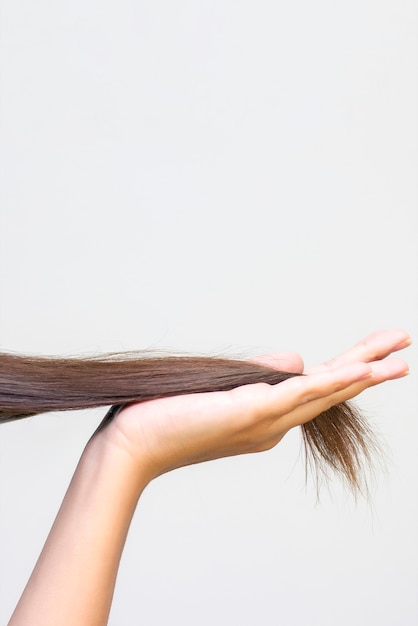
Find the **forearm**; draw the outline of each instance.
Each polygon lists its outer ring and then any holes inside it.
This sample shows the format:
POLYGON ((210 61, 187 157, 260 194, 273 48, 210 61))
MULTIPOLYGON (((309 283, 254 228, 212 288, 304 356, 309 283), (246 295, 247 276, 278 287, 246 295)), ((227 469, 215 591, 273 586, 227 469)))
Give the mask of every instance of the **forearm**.
POLYGON ((82 456, 39 559, 10 621, 9 626, 99 626, 107 623, 119 563, 129 526, 139 497, 149 479, 124 451, 110 441, 106 431, 101 431, 89 442, 82 456))

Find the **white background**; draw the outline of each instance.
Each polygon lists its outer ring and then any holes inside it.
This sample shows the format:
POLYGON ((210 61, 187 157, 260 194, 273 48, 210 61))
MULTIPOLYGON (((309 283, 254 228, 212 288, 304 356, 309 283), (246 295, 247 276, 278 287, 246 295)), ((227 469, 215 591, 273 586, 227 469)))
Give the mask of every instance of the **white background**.
MULTIPOLYGON (((400 325, 417 337, 417 175, 418 158, 417 3, 409 0, 297 1, 195 1, 1 0, 1 156, 0 349, 43 354, 71 354, 149 348, 250 355, 278 349, 300 350, 308 365, 334 355, 375 329, 400 325)), ((417 435, 416 350, 408 350, 412 376, 363 393, 359 403, 385 438, 389 450, 388 473, 379 475, 371 504, 354 502, 336 482, 317 504, 313 481, 305 488, 299 434, 294 431, 272 452, 194 466, 162 477, 146 490, 134 520, 120 570, 110 624, 252 625, 321 626, 408 626, 417 623, 417 435)), ((32 569, 81 451, 105 410, 48 415, 0 427, 0 622, 5 624, 32 569)))

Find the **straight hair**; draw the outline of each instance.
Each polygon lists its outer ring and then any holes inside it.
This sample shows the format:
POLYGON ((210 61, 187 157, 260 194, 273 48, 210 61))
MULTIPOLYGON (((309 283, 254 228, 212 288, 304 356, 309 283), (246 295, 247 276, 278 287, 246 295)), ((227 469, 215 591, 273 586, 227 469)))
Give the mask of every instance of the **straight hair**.
MULTIPOLYGON (((0 423, 21 419, 45 412, 72 410, 114 405, 98 428, 105 427, 122 405, 178 395, 216 391, 226 391, 243 385, 262 382, 275 385, 299 374, 280 371, 249 361, 225 358, 194 356, 151 356, 147 353, 127 352, 88 357, 53 357, 25 356, 12 353, 0 353, 0 423)), ((367 491, 367 470, 372 468, 374 460, 381 454, 380 444, 364 417, 353 404, 345 402, 332 407, 301 426, 306 464, 319 478, 326 475, 329 468, 341 477, 354 493, 367 491)))

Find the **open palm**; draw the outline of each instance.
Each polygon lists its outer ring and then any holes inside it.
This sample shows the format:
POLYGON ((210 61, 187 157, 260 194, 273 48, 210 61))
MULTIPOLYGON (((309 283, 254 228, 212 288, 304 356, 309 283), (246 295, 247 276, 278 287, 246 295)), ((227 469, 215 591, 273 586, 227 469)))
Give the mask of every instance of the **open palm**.
MULTIPOLYGON (((405 331, 393 330, 376 332, 332 360, 310 369, 301 376, 294 377, 276 385, 261 383, 247 385, 228 391, 185 395, 133 404, 122 409, 110 425, 108 435, 130 454, 137 458, 142 467, 147 463, 151 478, 178 467, 222 457, 267 450, 276 445, 290 429, 311 420, 330 407, 354 397, 370 386, 404 376, 408 370, 407 364, 400 358, 386 358, 393 352, 409 346, 410 340, 405 331)), ((303 360, 295 353, 284 352, 260 357, 255 361, 283 371, 303 373, 303 360)))

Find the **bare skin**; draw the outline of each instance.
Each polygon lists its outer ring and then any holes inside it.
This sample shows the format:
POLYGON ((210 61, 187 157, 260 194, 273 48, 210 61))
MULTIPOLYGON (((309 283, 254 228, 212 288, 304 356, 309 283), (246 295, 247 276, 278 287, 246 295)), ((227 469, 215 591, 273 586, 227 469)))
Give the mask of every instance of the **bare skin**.
MULTIPOLYGON (((313 368, 303 377, 292 378, 273 387, 263 383, 236 388, 232 391, 180 396, 131 405, 123 409, 107 427, 90 440, 84 451, 39 559, 8 626, 103 626, 107 624, 119 562, 131 520, 140 495, 150 481, 162 474, 179 467, 223 457, 264 451, 275 446, 291 428, 305 423, 337 403, 351 399, 369 387, 404 376, 409 370, 404 360, 389 355, 408 346, 411 340, 403 330, 376 332, 351 349, 329 362, 313 368)), ((257 361, 288 371, 303 373, 303 363, 298 354, 280 353, 261 357, 257 361)))

